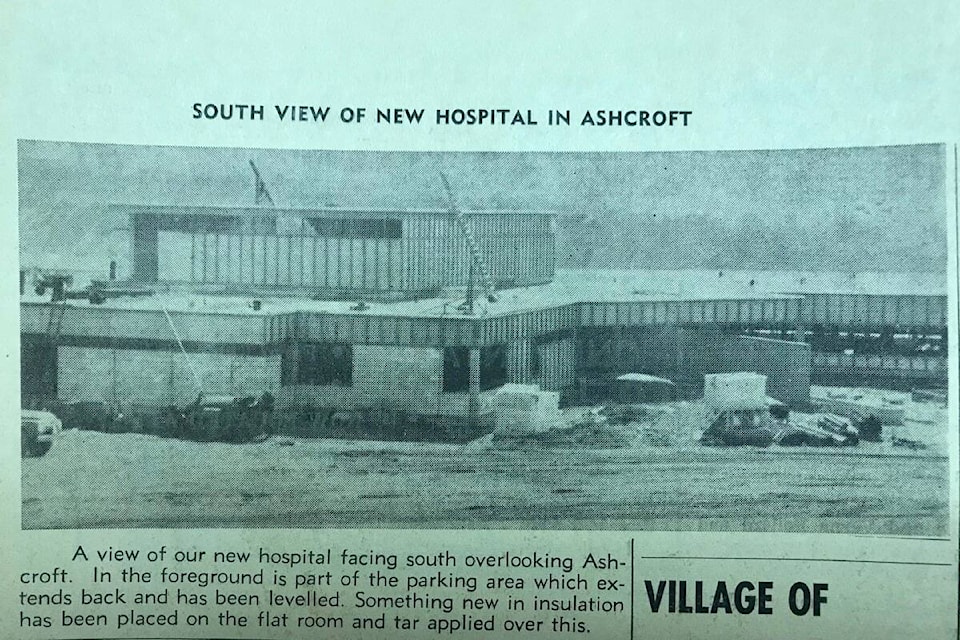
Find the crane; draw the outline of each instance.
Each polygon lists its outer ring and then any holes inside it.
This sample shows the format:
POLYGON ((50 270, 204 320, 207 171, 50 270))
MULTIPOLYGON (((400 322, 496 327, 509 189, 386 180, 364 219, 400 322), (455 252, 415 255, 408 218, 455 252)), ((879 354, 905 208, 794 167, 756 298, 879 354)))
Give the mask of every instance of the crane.
POLYGON ((468 278, 466 301, 458 309, 471 316, 474 311, 474 268, 479 271, 481 280, 488 302, 496 302, 495 288, 489 271, 477 244, 474 234, 466 217, 456 204, 451 187, 445 175, 441 170, 440 174, 448 199, 450 214, 463 233, 471 259, 468 278))
POLYGON ((266 201, 272 206, 274 206, 274 202, 265 184, 257 167, 251 158, 249 161, 250 166, 254 173, 255 179, 255 204, 259 205, 266 201))

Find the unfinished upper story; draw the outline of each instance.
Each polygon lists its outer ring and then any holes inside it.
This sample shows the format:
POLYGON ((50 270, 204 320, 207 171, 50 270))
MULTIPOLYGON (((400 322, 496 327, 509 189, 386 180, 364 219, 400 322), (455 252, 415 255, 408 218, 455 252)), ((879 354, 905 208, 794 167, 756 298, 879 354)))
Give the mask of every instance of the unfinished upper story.
MULTIPOLYGON (((162 206, 120 204, 112 206, 128 217, 131 231, 131 279, 149 285, 185 285, 196 291, 304 295, 311 297, 389 299, 434 295, 446 288, 467 286, 475 264, 464 229, 450 210, 351 209, 333 208, 310 209, 162 206)), ((495 288, 521 287, 548 283, 553 279, 555 267, 555 241, 552 216, 549 212, 521 211, 465 211, 462 215, 495 288)))

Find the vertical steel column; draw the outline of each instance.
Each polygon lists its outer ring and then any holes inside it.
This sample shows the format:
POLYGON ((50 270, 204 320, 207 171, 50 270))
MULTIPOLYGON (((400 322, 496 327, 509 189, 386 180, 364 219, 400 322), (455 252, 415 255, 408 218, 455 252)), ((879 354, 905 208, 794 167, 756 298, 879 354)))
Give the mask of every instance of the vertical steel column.
POLYGON ((477 426, 477 418, 480 387, 480 349, 476 347, 469 348, 468 377, 468 428, 472 430, 477 426))
POLYGON ((508 378, 509 382, 521 384, 528 384, 531 380, 531 340, 522 338, 516 340, 510 341, 507 346, 507 358, 508 378))

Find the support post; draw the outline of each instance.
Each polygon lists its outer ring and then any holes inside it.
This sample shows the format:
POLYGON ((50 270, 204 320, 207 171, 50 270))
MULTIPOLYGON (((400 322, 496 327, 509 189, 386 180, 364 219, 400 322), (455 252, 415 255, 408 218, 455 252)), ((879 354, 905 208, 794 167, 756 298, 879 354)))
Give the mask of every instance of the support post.
POLYGON ((532 375, 531 368, 531 352, 532 346, 530 340, 521 338, 508 343, 507 361, 508 375, 508 382, 522 384, 530 384, 532 375))
POLYGON ((798 323, 795 328, 795 341, 805 343, 807 342, 806 337, 806 328, 802 323, 798 323))
POLYGON ((469 348, 468 399, 468 428, 472 430, 477 427, 477 418, 480 387, 480 349, 476 347, 469 348))

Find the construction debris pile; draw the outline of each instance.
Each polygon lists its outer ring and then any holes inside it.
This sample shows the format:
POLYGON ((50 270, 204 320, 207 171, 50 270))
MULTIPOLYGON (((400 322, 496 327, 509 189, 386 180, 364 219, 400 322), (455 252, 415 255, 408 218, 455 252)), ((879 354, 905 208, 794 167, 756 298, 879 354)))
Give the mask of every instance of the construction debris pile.
POLYGON ((829 414, 798 415, 780 431, 774 435, 773 442, 782 446, 856 446, 860 440, 860 434, 848 419, 829 414))
MULTIPOLYGON (((793 412, 784 404, 767 395, 766 377, 752 372, 706 374, 703 401, 616 402, 605 405, 560 408, 560 395, 534 385, 506 384, 494 391, 486 414, 492 432, 470 443, 473 448, 514 449, 546 447, 607 449, 637 447, 687 447, 697 443, 709 446, 852 447, 866 441, 912 450, 924 450, 930 446, 922 431, 900 431, 909 405, 913 422, 932 423, 941 407, 925 398, 915 401, 906 394, 882 394, 865 390, 823 389, 816 393, 813 413, 793 412)), ((273 441, 288 446, 297 443, 292 436, 311 437, 277 421, 272 394, 265 393, 258 397, 203 395, 182 408, 171 407, 157 420, 136 422, 121 411, 108 409, 103 403, 63 403, 53 408, 62 417, 64 427, 116 432, 137 432, 189 440, 236 443, 273 441)), ((328 437, 358 438, 356 429, 341 433, 344 411, 330 415, 330 426, 321 430, 328 437)), ((371 432, 393 420, 367 413, 361 421, 364 432, 371 432)))
POLYGON ((827 413, 797 415, 792 420, 786 406, 766 394, 766 377, 755 373, 736 373, 714 374, 705 375, 704 402, 708 426, 701 439, 701 443, 717 446, 732 446, 747 445, 765 447, 775 444, 783 446, 856 446, 860 440, 860 434, 849 418, 827 413))
POLYGON ((489 448, 564 447, 620 448, 639 446, 667 447, 688 445, 697 442, 707 446, 854 447, 863 442, 879 443, 885 440, 892 446, 914 450, 925 449, 927 445, 918 440, 892 436, 882 437, 884 425, 894 427, 903 423, 905 407, 895 398, 871 397, 866 405, 860 392, 843 395, 838 389, 821 395, 825 400, 814 403, 815 413, 791 412, 786 405, 767 395, 766 376, 748 372, 705 375, 703 403, 680 401, 653 403, 614 403, 602 406, 559 409, 557 394, 543 391, 536 385, 506 385, 498 391, 492 404, 494 431, 474 443, 489 448), (899 410, 871 411, 885 404, 899 410))
POLYGON ((575 417, 566 416, 559 410, 559 394, 542 390, 536 385, 507 384, 503 386, 495 395, 493 402, 494 430, 486 439, 490 445, 501 447, 518 447, 527 445, 580 446, 601 447, 625 447, 632 441, 634 434, 628 429, 611 423, 605 415, 596 410, 588 410, 575 417))

